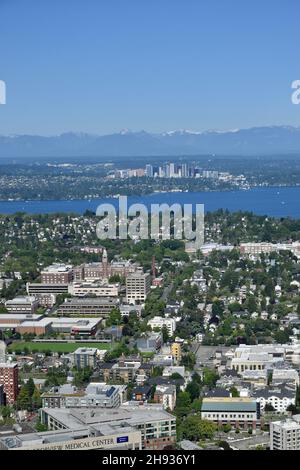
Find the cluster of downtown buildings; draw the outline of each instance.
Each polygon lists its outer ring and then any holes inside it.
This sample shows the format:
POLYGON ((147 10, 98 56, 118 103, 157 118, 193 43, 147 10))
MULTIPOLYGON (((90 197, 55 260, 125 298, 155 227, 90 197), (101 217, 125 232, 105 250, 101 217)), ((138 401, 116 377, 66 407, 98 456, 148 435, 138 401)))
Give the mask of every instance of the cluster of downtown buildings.
POLYGON ((246 179, 244 175, 233 176, 228 172, 221 172, 214 170, 202 169, 198 166, 186 163, 176 163, 170 162, 160 166, 156 166, 151 164, 147 164, 145 171, 145 176, 151 178, 195 178, 199 178, 211 180, 217 180, 225 182, 234 182, 241 184, 246 184, 246 179))
POLYGON ((200 179, 224 182, 224 183, 229 182, 239 186, 247 186, 246 176, 242 175, 233 175, 228 172, 222 172, 215 170, 199 168, 199 166, 189 163, 184 162, 180 163, 168 162, 161 165, 156 165, 148 163, 145 168, 129 169, 119 169, 114 172, 112 176, 115 178, 125 179, 134 177, 139 178, 143 177, 152 178, 179 178, 200 179))

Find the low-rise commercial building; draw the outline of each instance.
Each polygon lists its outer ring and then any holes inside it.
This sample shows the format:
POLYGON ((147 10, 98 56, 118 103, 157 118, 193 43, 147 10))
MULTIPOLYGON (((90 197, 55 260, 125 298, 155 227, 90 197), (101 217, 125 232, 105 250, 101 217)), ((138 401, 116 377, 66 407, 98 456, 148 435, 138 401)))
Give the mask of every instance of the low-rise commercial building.
POLYGON ((88 336, 94 336, 101 324, 103 318, 87 318, 65 317, 52 317, 48 319, 51 321, 51 327, 52 331, 61 334, 73 335, 88 336))
POLYGON ((255 400, 246 398, 223 398, 218 397, 214 398, 204 398, 202 403, 201 414, 201 418, 204 419, 215 422, 219 426, 228 424, 235 428, 248 429, 254 430, 260 426, 260 409, 259 405, 255 400))
POLYGON ((8 328, 11 324, 11 329, 15 328, 23 322, 26 321, 34 321, 32 322, 38 321, 44 317, 43 313, 42 315, 34 314, 35 315, 24 313, 15 314, 11 313, 1 313, 0 318, 0 329, 4 329, 4 325, 7 325, 8 328))
POLYGON ((17 326, 16 331, 23 335, 24 334, 33 334, 38 336, 41 335, 45 335, 50 334, 52 330, 51 329, 52 322, 50 318, 44 317, 46 318, 42 318, 37 321, 33 321, 29 320, 24 321, 19 325, 17 326))
POLYGON ((15 313, 34 314, 39 306, 38 302, 34 296, 18 296, 11 300, 7 300, 5 303, 5 306, 9 313, 15 313))
POLYGON ((94 336, 99 328, 103 318, 97 317, 93 318, 63 317, 45 317, 42 315, 14 314, 4 314, 0 316, 0 329, 15 330, 21 334, 47 335, 53 332, 61 334, 87 336, 94 336))

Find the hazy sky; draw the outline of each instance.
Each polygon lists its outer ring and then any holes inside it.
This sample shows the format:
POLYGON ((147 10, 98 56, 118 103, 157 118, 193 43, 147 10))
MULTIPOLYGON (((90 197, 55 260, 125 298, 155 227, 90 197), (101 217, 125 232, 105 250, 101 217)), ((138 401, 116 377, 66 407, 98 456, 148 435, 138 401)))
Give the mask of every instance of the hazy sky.
POLYGON ((24 133, 49 135, 69 131, 82 131, 102 134, 118 131, 125 128, 158 132, 183 128, 192 130, 225 129, 278 124, 300 125, 300 107, 291 103, 291 82, 300 78, 300 0, 24 0, 0 0, 0 79, 5 81, 7 86, 7 105, 0 105, 0 134, 24 133))

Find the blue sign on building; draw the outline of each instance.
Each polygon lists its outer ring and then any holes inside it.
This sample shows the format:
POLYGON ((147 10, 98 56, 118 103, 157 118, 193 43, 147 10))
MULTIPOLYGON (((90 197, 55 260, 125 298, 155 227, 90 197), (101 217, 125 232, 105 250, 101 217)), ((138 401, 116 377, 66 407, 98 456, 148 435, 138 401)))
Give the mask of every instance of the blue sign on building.
POLYGON ((128 442, 128 436, 124 436, 120 437, 117 437, 117 443, 121 443, 128 442))

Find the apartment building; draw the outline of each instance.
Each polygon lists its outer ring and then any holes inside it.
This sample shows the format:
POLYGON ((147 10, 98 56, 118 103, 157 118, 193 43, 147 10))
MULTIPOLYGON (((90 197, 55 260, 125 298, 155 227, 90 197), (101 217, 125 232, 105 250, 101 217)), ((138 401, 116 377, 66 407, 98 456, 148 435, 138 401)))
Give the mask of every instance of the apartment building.
POLYGON ((17 363, 3 362, 5 363, 0 363, 0 385, 3 385, 3 389, 5 396, 7 406, 14 404, 17 398, 18 392, 18 367, 17 363))
POLYGON ((61 385, 63 386, 54 387, 41 395, 43 408, 116 408, 120 406, 126 398, 126 386, 120 385, 107 385, 104 383, 90 383, 85 390, 79 390, 75 387, 69 384, 61 385))
POLYGON ((96 366, 98 353, 97 352, 97 348, 89 348, 81 347, 83 348, 79 348, 71 354, 72 359, 74 366, 78 368, 78 369, 82 369, 86 367, 90 367, 94 369, 96 366))
POLYGON ((164 408, 173 411, 176 405, 176 386, 171 384, 167 384, 169 385, 157 385, 155 390, 154 397, 154 402, 162 404, 164 408))
POLYGON ((270 422, 270 450, 300 450, 300 415, 295 415, 283 421, 270 422))
POLYGON ((164 326, 165 327, 166 327, 168 334, 170 337, 174 335, 176 327, 176 322, 174 318, 169 318, 165 317, 155 316, 155 317, 148 321, 148 325, 150 326, 152 330, 157 329, 162 330, 164 326))

